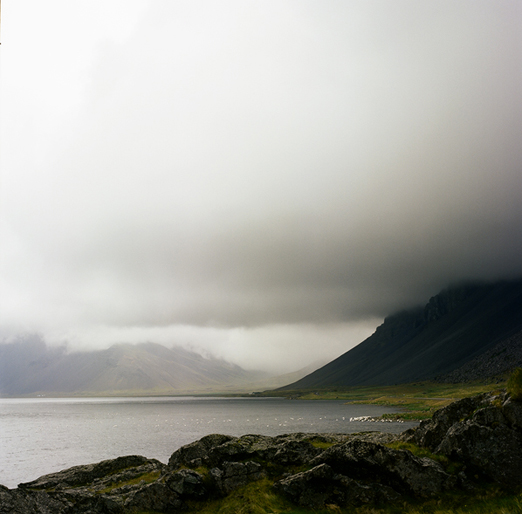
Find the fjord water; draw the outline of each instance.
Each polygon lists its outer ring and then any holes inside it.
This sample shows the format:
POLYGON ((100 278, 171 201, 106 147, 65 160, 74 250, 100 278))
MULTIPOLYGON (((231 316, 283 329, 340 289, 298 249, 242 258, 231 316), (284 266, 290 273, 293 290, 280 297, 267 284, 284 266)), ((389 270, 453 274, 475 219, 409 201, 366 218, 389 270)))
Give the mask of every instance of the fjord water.
POLYGON ((339 401, 304 401, 269 398, 148 397, 144 398, 48 398, 0 399, 0 484, 11 488, 22 482, 30 481, 42 475, 70 467, 125 455, 136 454, 166 462, 175 450, 210 433, 222 433, 237 436, 247 434, 275 435, 293 432, 313 432, 346 433, 375 430, 399 433, 417 423, 383 423, 350 421, 350 417, 379 416, 386 412, 394 412, 393 408, 370 405, 354 405, 339 401))

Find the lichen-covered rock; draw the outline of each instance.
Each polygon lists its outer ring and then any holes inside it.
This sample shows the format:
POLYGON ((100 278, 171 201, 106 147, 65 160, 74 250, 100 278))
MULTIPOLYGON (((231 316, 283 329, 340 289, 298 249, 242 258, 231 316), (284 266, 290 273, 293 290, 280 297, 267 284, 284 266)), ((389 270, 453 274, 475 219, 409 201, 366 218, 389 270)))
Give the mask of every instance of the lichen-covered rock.
POLYGON ((0 486, 0 514, 62 514, 66 508, 72 506, 63 503, 54 499, 44 492, 38 491, 26 491, 18 489, 11 490, 3 486, 0 486))
MULTIPOLYGON (((474 471, 482 472, 494 481, 508 488, 515 488, 522 485, 522 434, 506 424, 494 422, 491 425, 480 423, 473 419, 455 425, 450 429, 435 452, 446 455, 450 458, 464 463, 474 471)), ((491 419, 491 413, 478 413, 477 420, 491 419)))
POLYGON ((19 488, 32 489, 45 489, 71 487, 76 487, 90 485, 103 478, 105 485, 109 478, 114 481, 120 481, 129 480, 147 472, 165 469, 165 465, 154 459, 148 459, 141 456, 131 455, 103 461, 97 463, 72 467, 56 473, 45 475, 33 481, 25 483, 19 484, 19 488))
POLYGON ((222 463, 220 468, 211 468, 210 473, 215 488, 220 495, 226 495, 236 489, 253 481, 263 478, 266 474, 260 464, 252 461, 245 462, 226 462, 222 463))
POLYGON ((211 434, 204 437, 199 440, 184 446, 180 448, 171 455, 168 463, 169 467, 175 469, 181 466, 198 467, 208 460, 209 451, 229 441, 237 439, 237 438, 231 436, 219 434, 211 434))
POLYGON ((469 417, 479 408, 488 404, 489 395, 483 394, 470 398, 466 398, 456 401, 434 413, 431 419, 422 421, 418 427, 406 431, 402 434, 401 439, 407 442, 411 442, 419 446, 427 448, 433 451, 440 444, 446 433, 453 425, 469 417))
POLYGON ((73 505, 65 510, 63 514, 124 514, 125 511, 122 505, 122 501, 105 496, 89 495, 83 497, 73 505))
POLYGON ((428 497, 436 495, 443 491, 454 487, 456 479, 445 472, 439 464, 430 459, 417 457, 407 450, 394 450, 378 444, 356 440, 335 446, 328 449, 311 461, 310 465, 327 464, 336 472, 351 478, 368 482, 376 482, 387 485, 399 492, 413 495, 419 497, 428 497))
POLYGON ((129 496, 136 494, 143 496, 139 491, 148 485, 139 478, 148 477, 149 481, 157 478, 168 469, 166 465, 154 459, 150 459, 140 456, 125 456, 114 459, 106 460, 98 463, 74 467, 55 473, 43 476, 31 482, 20 484, 18 489, 12 490, 3 488, 0 495, 0 513, 7 512, 15 514, 19 512, 26 514, 62 514, 118 514, 125 512, 124 505, 129 496))
MULTIPOLYGON (((255 459, 265 460, 282 465, 302 465, 321 452, 309 440, 314 437, 320 437, 326 441, 326 436, 313 435, 300 433, 272 437, 260 435, 247 435, 240 437, 225 436, 214 434, 206 437, 196 442, 183 447, 173 453, 169 461, 169 466, 172 470, 184 465, 193 468, 201 466, 218 467, 224 462, 238 462, 255 459)), ((331 440, 335 441, 340 440, 332 435, 331 440)))
POLYGON ((422 422, 418 428, 404 432, 402 439, 447 456, 451 459, 462 463, 468 468, 466 474, 470 476, 479 475, 485 476, 503 486, 509 488, 522 487, 522 406, 522 402, 513 401, 505 392, 497 395, 485 394, 455 402, 436 412, 431 420, 422 422))
POLYGON ((143 486, 129 495, 124 504, 126 511, 145 511, 168 512, 175 511, 183 508, 184 504, 179 495, 174 492, 168 485, 160 482, 154 482, 143 486))
POLYGON ((176 472, 168 473, 165 477, 165 482, 170 489, 183 498, 198 498, 198 499, 206 497, 208 493, 204 483, 203 476, 198 472, 188 469, 182 469, 176 472))
POLYGON ((522 402, 518 401, 513 401, 510 397, 502 404, 502 412, 508 424, 510 424, 513 429, 520 431, 522 431, 522 402))
POLYGON ((274 484, 274 489, 285 496, 298 505, 312 509, 321 508, 328 504, 332 504, 340 506, 370 504, 394 503, 400 499, 400 495, 391 488, 377 483, 363 484, 340 474, 334 472, 332 468, 326 464, 321 464, 309 470, 292 475, 279 481, 274 484))
POLYGON ((307 462, 321 451, 312 445, 308 440, 305 440, 304 434, 292 434, 273 437, 254 435, 247 435, 228 442, 219 447, 213 449, 210 455, 210 460, 214 465, 218 465, 222 462, 227 461, 239 461, 249 459, 259 459, 282 465, 300 465, 307 462))

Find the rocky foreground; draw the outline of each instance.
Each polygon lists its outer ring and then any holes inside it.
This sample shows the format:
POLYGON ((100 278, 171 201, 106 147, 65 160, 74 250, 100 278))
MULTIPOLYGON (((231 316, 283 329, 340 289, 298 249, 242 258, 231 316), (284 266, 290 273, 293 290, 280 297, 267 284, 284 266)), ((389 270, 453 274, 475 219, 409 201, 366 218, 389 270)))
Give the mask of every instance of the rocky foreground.
POLYGON ((351 435, 298 433, 273 437, 254 435, 237 437, 215 434, 207 436, 174 452, 167 464, 140 456, 127 456, 83 466, 78 466, 19 485, 16 490, 0 486, 0 514, 114 514, 140 512, 175 513, 189 508, 195 510, 210 499, 225 496, 250 482, 267 478, 272 481, 274 490, 294 503, 311 509, 333 504, 341 506, 400 502, 413 498, 429 498, 451 490, 471 490, 491 481, 508 490, 519 490, 522 484, 522 402, 512 401, 506 393, 496 395, 486 394, 458 401, 436 412, 432 418, 398 436, 376 432, 351 435), (410 450, 398 449, 401 445, 428 450, 432 458, 415 456, 410 450))

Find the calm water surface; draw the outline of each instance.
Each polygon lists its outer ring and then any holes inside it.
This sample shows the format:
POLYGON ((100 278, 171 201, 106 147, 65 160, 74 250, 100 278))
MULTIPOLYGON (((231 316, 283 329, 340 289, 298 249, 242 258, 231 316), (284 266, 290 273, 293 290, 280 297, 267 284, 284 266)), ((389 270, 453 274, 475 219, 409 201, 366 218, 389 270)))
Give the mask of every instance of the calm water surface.
POLYGON ((368 430, 378 430, 399 433, 417 423, 378 423, 349 421, 353 417, 378 416, 386 412, 396 412, 391 408, 369 405, 352 405, 339 401, 304 401, 273 398, 222 398, 172 397, 168 398, 142 398, 0 399, 0 484, 10 487, 65 468, 130 454, 137 454, 167 462, 171 454, 181 446, 211 433, 222 433, 236 436, 254 433, 268 435, 275 435, 293 432, 313 432, 350 433, 368 430))

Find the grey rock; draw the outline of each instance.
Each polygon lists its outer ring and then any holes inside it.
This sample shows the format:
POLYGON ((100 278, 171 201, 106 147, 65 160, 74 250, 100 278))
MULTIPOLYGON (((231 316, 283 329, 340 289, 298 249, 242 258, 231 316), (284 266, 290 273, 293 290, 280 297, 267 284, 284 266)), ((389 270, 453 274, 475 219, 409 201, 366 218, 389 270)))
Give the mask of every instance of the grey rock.
MULTIPOLYGON (((500 424, 493 422, 491 426, 477 422, 473 419, 453 426, 448 432, 436 451, 447 456, 452 459, 463 462, 473 469, 486 474, 489 478, 507 488, 515 488, 522 485, 522 434, 505 424, 500 424)), ((481 421, 489 417, 489 412, 487 416, 481 415, 475 416, 481 421)))
POLYGON ((68 506, 52 498, 44 492, 38 491, 25 491, 17 489, 13 490, 8 489, 4 486, 0 486, 0 514, 62 514, 68 506))
MULTIPOLYGON (((406 432, 401 436, 402 440, 412 442, 422 447, 426 447, 433 451, 447 456, 451 459, 463 463, 468 469, 467 476, 482 475, 507 488, 515 488, 522 485, 522 412, 522 402, 513 401, 505 392, 498 395, 484 394, 455 402, 436 412, 431 420, 421 423, 418 428, 406 432)), ((469 482, 463 486, 470 487, 469 482)))
POLYGON ((522 430, 522 402, 518 401, 515 401, 509 398, 502 404, 502 410, 503 414, 507 421, 514 429, 518 430, 522 430))
POLYGON ((165 478, 165 482, 169 488, 182 498, 203 498, 207 496, 207 491, 204 482, 203 476, 199 473, 195 471, 187 469, 183 469, 179 471, 167 474, 165 478))
POLYGON ((297 504, 312 509, 321 508, 328 504, 343 506, 351 505, 393 503, 401 498, 392 488, 375 483, 369 484, 362 484, 341 474, 335 473, 331 467, 326 464, 320 464, 307 471, 295 474, 278 481, 274 485, 275 490, 297 504))
POLYGON ((172 454, 169 460, 168 464, 170 468, 177 468, 183 465, 191 467, 198 467, 208 460, 209 451, 229 441, 238 439, 234 437, 220 434, 211 434, 204 437, 199 440, 182 447, 172 454))
POLYGON ((311 461, 311 465, 327 464, 336 472, 354 479, 385 484, 402 493, 411 494, 418 497, 428 497, 436 495, 455 486, 456 479, 445 472, 439 464, 430 459, 417 457, 407 450, 394 450, 378 444, 356 440, 329 448, 320 455, 311 461))
POLYGON ((72 507, 68 508, 64 511, 64 514, 123 514, 124 510, 120 501, 104 496, 89 495, 84 497, 73 505, 72 507))
POLYGON ((493 406, 489 406, 487 407, 481 408, 474 413, 471 418, 474 422, 480 425, 490 425, 507 424, 508 422, 505 416, 504 417, 503 409, 493 406))
POLYGON ((47 489, 68 487, 75 487, 89 485, 97 480, 102 478, 106 481, 108 477, 118 478, 119 481, 131 479, 150 470, 161 470, 166 466, 159 461, 139 456, 134 455, 132 456, 125 456, 103 461, 93 464, 72 467, 68 469, 55 473, 45 475, 33 481, 25 483, 19 484, 19 488, 34 489, 47 489))
POLYGON ((266 474, 263 470, 261 465, 251 460, 246 462, 224 462, 220 468, 214 468, 210 470, 210 475, 216 489, 220 495, 226 495, 236 489, 253 481, 263 478, 266 474))
POLYGON ((255 459, 267 460, 280 465, 298 465, 306 463, 321 451, 309 441, 315 437, 327 441, 336 441, 340 439, 333 437, 329 439, 322 435, 297 433, 273 437, 258 435, 246 435, 239 438, 214 434, 189 445, 185 446, 174 452, 169 461, 169 467, 175 469, 182 465, 194 468, 202 465, 210 467, 219 467, 224 462, 237 462, 255 459))
POLYGON ((355 439, 362 441, 371 442, 385 445, 399 439, 400 434, 395 434, 383 432, 373 431, 366 432, 362 432, 348 435, 344 441, 339 441, 339 442, 344 442, 355 439))
POLYGON ((432 452, 439 445, 449 429, 455 424, 469 417, 479 408, 487 405, 489 395, 479 395, 471 398, 467 398, 454 402, 447 406, 435 412, 430 420, 423 420, 417 428, 411 429, 403 433, 401 439, 407 442, 411 442, 419 446, 429 448, 432 452))
POLYGON ((184 504, 178 495, 169 487, 165 484, 160 482, 153 482, 142 487, 129 495, 124 504, 126 511, 132 510, 143 511, 169 512, 174 510, 183 508, 184 504))

